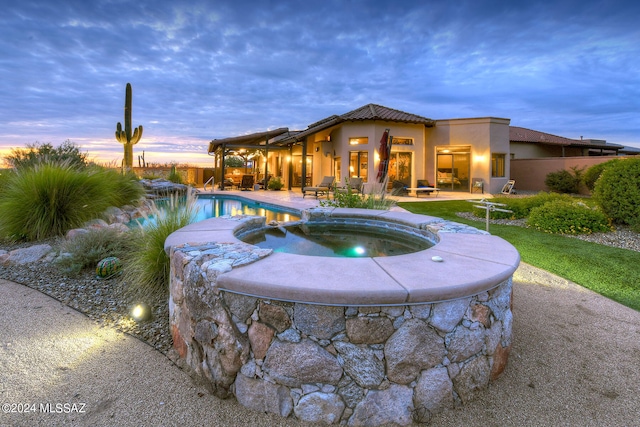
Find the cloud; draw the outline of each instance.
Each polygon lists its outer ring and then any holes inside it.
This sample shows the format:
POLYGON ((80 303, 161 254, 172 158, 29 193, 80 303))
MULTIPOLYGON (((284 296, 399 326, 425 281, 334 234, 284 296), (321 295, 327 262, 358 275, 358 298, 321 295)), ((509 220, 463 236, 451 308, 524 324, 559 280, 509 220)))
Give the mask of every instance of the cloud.
POLYGON ((291 2, 254 1, 233 3, 106 0, 92 2, 63 0, 55 3, 40 1, 12 4, 0 18, 3 33, 0 52, 0 146, 19 146, 36 141, 107 141, 113 138, 116 122, 123 121, 124 88, 128 81, 133 85, 133 126, 143 125, 150 151, 197 150, 210 140, 284 126, 299 129, 330 115, 343 113, 371 102, 437 119, 488 115, 511 118, 512 124, 570 137, 580 135, 621 143, 640 143, 639 106, 640 33, 636 21, 640 7, 636 2, 564 1, 525 3, 498 1, 425 2, 421 1, 323 1, 291 2))

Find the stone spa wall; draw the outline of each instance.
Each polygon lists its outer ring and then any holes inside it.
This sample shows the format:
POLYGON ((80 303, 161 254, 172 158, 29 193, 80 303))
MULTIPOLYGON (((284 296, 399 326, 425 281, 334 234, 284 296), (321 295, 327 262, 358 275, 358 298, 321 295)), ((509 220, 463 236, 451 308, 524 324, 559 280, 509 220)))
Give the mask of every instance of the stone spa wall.
POLYGON ((469 401, 501 373, 505 367, 511 344, 512 316, 511 307, 512 279, 508 278, 489 290, 470 296, 449 301, 409 305, 337 306, 281 301, 238 294, 219 288, 218 276, 270 256, 270 251, 239 242, 173 246, 171 252, 170 318, 174 347, 192 374, 205 381, 212 393, 222 398, 234 395, 244 407, 308 421, 357 426, 372 426, 387 423, 407 424, 428 421, 433 412, 469 401))

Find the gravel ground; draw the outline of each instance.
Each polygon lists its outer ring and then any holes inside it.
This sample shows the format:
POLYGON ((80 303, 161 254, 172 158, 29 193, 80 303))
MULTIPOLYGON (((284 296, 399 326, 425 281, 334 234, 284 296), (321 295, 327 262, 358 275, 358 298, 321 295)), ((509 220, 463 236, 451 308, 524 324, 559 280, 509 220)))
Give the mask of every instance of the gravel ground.
MULTIPOLYGON (((164 300, 144 301, 154 309, 151 320, 139 323, 133 321, 129 315, 131 308, 136 301, 129 300, 124 292, 126 285, 120 278, 98 279, 93 272, 87 271, 75 276, 64 275, 50 263, 40 263, 29 265, 4 267, 0 265, 0 278, 23 284, 42 292, 85 314, 90 318, 106 326, 112 327, 138 338, 165 354, 170 350, 172 343, 168 325, 168 303, 164 300)), ((640 234, 624 227, 619 227, 616 231, 608 233, 596 233, 589 235, 570 236, 605 245, 640 251, 640 234)), ((0 249, 11 250, 32 245, 34 243, 12 243, 0 242, 0 249)), ((492 224, 505 224, 524 227, 524 220, 491 220, 492 224)), ((458 216, 468 219, 478 220, 467 213, 459 213, 458 216)), ((57 241, 53 240, 39 243, 47 243, 55 248, 57 241)), ((480 220, 477 227, 482 228, 484 221, 480 220)))
MULTIPOLYGON (((143 301, 152 307, 153 313, 150 320, 138 323, 131 318, 129 314, 134 304, 141 301, 131 301, 124 292, 126 285, 119 277, 108 279, 100 279, 91 271, 85 271, 73 276, 62 273, 51 263, 37 263, 25 265, 0 266, 0 278, 25 285, 40 291, 85 314, 90 318, 106 326, 115 328, 140 339, 165 354, 173 346, 168 324, 168 305, 165 300, 143 301)), ((0 242, 0 248, 9 251, 34 244, 35 243, 12 243, 0 242)), ((56 248, 57 240, 41 241, 37 244, 46 243, 56 248)))

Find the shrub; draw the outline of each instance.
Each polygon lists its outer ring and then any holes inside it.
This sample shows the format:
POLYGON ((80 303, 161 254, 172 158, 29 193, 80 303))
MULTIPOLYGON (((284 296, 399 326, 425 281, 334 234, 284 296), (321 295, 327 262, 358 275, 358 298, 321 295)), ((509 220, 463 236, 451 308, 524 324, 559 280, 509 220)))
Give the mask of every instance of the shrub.
POLYGON ((117 172, 97 167, 80 169, 64 161, 62 164, 40 163, 28 168, 17 169, 6 181, 4 190, 0 194, 0 234, 12 240, 36 240, 63 235, 70 229, 80 227, 88 220, 98 218, 110 206, 119 206, 136 202, 143 190, 137 190, 133 183, 117 177, 117 172))
POLYGON ((584 168, 571 167, 573 173, 566 170, 561 170, 549 173, 546 177, 545 184, 550 190, 559 192, 560 193, 572 193, 576 194, 579 193, 579 187, 582 181, 582 175, 584 168))
POLYGON ((5 161, 12 167, 17 169, 31 167, 43 163, 64 163, 73 167, 85 167, 88 163, 88 154, 80 152, 79 147, 69 140, 65 140, 59 147, 55 148, 49 143, 41 144, 37 142, 33 144, 28 144, 25 149, 13 149, 9 155, 5 157, 5 161))
POLYGON ((353 191, 348 185, 346 191, 334 192, 334 198, 320 201, 320 206, 325 207, 363 208, 365 209, 388 210, 395 205, 396 201, 383 196, 385 195, 368 194, 366 195, 353 191))
POLYGON ((590 208, 584 204, 562 200, 556 200, 544 204, 531 210, 530 216, 527 221, 527 225, 541 231, 557 234, 589 234, 595 232, 604 232, 611 231, 611 227, 608 219, 600 210, 590 208))
POLYGON ((596 182, 606 168, 613 165, 619 159, 612 159, 612 160, 594 165, 588 168, 584 173, 582 177, 583 182, 588 189, 592 192, 594 191, 595 185, 596 182))
POLYGON ((64 241, 60 246, 60 252, 66 254, 57 259, 56 264, 60 269, 66 273, 76 274, 85 268, 95 269, 98 262, 106 257, 113 256, 123 259, 127 255, 130 250, 131 244, 131 235, 112 228, 91 229, 86 233, 77 235, 74 239, 64 241))
POLYGON ((631 225, 635 230, 640 231, 640 159, 626 159, 614 162, 605 168, 600 177, 596 182, 593 195, 603 212, 616 223, 631 225))
MULTIPOLYGON (((491 218, 496 219, 500 218, 517 219, 528 217, 532 209, 554 200, 560 200, 573 201, 572 197, 566 194, 553 193, 549 192, 540 192, 534 196, 524 197, 518 197, 498 196, 491 199, 492 202, 507 204, 506 209, 511 210, 512 213, 499 212, 495 211, 491 213, 491 218)), ((473 210, 474 215, 481 218, 485 218, 486 212, 483 210, 475 208, 473 210)))
POLYGON ((178 184, 184 184, 182 176, 177 169, 175 165, 173 165, 168 176, 168 181, 178 184))
POLYGON ((128 291, 132 296, 140 298, 150 297, 168 294, 170 260, 164 249, 164 242, 170 234, 192 222, 197 214, 196 197, 190 193, 182 203, 179 196, 175 195, 171 197, 162 210, 155 206, 151 210, 156 220, 150 221, 147 217, 144 227, 134 231, 133 241, 130 252, 125 259, 123 278, 129 285, 128 291))
POLYGON ((268 189, 273 190, 281 190, 284 185, 280 177, 273 177, 273 178, 269 180, 267 185, 268 189))

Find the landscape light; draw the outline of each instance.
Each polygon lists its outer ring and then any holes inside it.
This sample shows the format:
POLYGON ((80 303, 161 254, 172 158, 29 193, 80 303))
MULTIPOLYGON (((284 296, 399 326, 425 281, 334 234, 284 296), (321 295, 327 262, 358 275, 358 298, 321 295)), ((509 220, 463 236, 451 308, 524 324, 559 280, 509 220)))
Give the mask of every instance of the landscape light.
POLYGON ((142 303, 140 304, 136 304, 131 311, 131 316, 136 322, 148 320, 151 318, 151 308, 146 304, 142 303))

